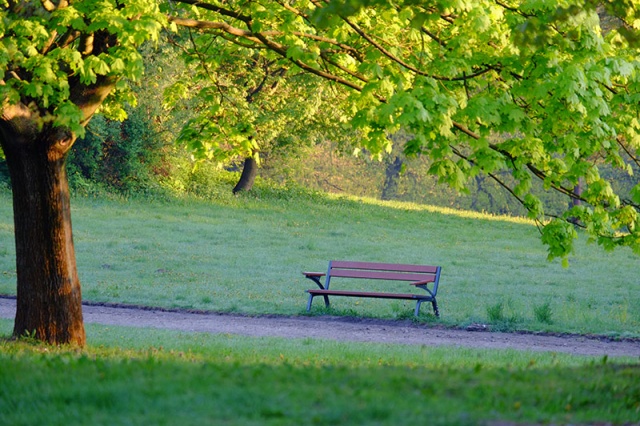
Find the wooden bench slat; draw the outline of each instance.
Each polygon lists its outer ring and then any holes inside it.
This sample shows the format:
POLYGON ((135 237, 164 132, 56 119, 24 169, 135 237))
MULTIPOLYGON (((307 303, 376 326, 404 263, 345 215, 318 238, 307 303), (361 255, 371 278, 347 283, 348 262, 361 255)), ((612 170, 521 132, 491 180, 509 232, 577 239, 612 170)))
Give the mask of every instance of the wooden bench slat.
POLYGON ((331 261, 331 268, 348 269, 361 269, 370 270, 393 271, 408 272, 429 273, 433 274, 437 273, 438 267, 436 266, 423 265, 403 264, 377 263, 346 261, 331 261))
POLYGON ((369 279, 388 280, 411 281, 420 281, 431 280, 428 282, 432 282, 435 280, 435 276, 431 276, 423 274, 415 274, 399 272, 377 271, 354 270, 332 269, 330 273, 332 277, 352 278, 369 279))

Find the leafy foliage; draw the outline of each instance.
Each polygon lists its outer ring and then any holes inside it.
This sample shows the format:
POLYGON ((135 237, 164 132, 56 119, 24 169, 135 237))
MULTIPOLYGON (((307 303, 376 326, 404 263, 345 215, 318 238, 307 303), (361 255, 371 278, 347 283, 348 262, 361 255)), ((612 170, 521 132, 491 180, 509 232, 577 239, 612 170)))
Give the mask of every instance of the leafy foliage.
POLYGON ((73 2, 5 2, 0 36, 0 96, 9 104, 21 104, 40 111, 41 121, 63 126, 80 135, 93 110, 81 108, 75 100, 79 87, 112 86, 112 95, 102 109, 111 117, 124 118, 123 101, 134 102, 125 80, 139 78, 143 62, 137 48, 144 40, 155 39, 166 14, 174 31, 180 26, 190 30, 175 36, 184 48, 190 73, 170 91, 169 104, 185 94, 196 95, 195 114, 179 138, 201 158, 251 156, 271 145, 301 143, 307 129, 349 119, 366 151, 375 156, 392 150, 390 135, 402 129, 412 134, 404 153, 429 156, 430 172, 459 191, 480 173, 500 182, 538 221, 551 258, 570 256, 576 234, 569 224, 576 223, 606 249, 622 245, 640 252, 640 188, 634 179, 631 191, 616 191, 617 172, 608 177, 603 171, 615 169, 632 176, 640 163, 637 152, 640 147, 638 53, 639 8, 636 0, 613 1, 601 7, 593 0, 470 2, 443 0, 425 2, 380 0, 260 2, 178 0, 159 4, 152 0, 73 2), (549 207, 533 190, 533 181, 581 203, 549 219, 549 207), (582 181, 586 188, 580 195, 573 191, 582 181))
POLYGON ((174 23, 205 31, 254 52, 277 56, 293 70, 303 70, 350 89, 349 101, 351 122, 363 135, 362 145, 375 155, 390 149, 389 134, 404 129, 414 136, 404 150, 409 155, 428 155, 432 161, 431 172, 456 189, 464 190, 470 178, 482 173, 498 180, 504 171, 513 177, 512 183, 500 181, 539 222, 550 258, 570 256, 576 234, 570 227, 572 218, 606 249, 625 244, 640 253, 639 202, 614 191, 612 181, 603 177, 600 169, 604 164, 631 174, 640 162, 636 153, 640 145, 638 118, 639 80, 638 55, 632 35, 640 25, 636 1, 614 2, 604 12, 591 1, 491 1, 463 2, 442 0, 427 3, 374 1, 332 2, 325 4, 300 0, 283 5, 277 2, 246 5, 239 2, 212 2, 205 4, 183 0, 184 12, 171 16, 174 23), (544 186, 583 203, 546 222, 545 204, 531 191, 533 179, 539 179, 544 186), (579 196, 573 190, 583 178, 586 190, 579 196))
POLYGON ((100 95, 93 101, 91 92, 97 87, 108 87, 115 85, 114 95, 104 108, 114 117, 123 118, 125 114, 123 107, 123 101, 133 99, 125 81, 120 78, 134 80, 140 77, 143 69, 142 59, 137 49, 144 41, 157 38, 163 19, 154 0, 136 0, 126 1, 102 0, 76 2, 28 1, 20 2, 4 1, 0 13, 0 79, 3 83, 0 87, 0 98, 4 103, 4 107, 21 104, 33 111, 38 111, 41 126, 47 123, 65 127, 79 135, 83 135, 86 122, 100 102, 100 95), (92 103, 88 110, 82 103, 92 103))
POLYGON ((180 47, 188 71, 165 90, 165 106, 173 111, 178 111, 186 105, 191 115, 177 138, 177 143, 191 151, 197 161, 210 160, 219 164, 226 164, 239 158, 252 157, 259 161, 266 159, 275 154, 285 155, 300 146, 308 146, 321 138, 338 137, 349 138, 343 131, 345 119, 337 107, 342 101, 340 94, 317 78, 308 74, 291 70, 271 54, 262 54, 227 42, 209 34, 197 34, 188 29, 170 36, 170 42, 180 47))
POLYGON ((187 157, 186 153, 175 149, 174 144, 176 135, 185 119, 184 112, 179 111, 169 114, 163 106, 160 98, 163 90, 180 75, 184 73, 184 66, 171 49, 164 43, 153 45, 147 43, 140 50, 145 66, 145 73, 138 81, 129 83, 136 98, 136 106, 124 105, 127 117, 124 121, 110 119, 103 114, 97 114, 88 125, 86 136, 77 141, 67 160, 67 166, 72 188, 81 193, 104 189, 126 194, 152 191, 157 192, 162 181, 175 173, 177 157, 187 157))
POLYGON ((73 183, 75 179, 90 180, 122 192, 142 191, 148 189, 154 185, 154 171, 161 166, 162 155, 164 143, 151 125, 151 121, 144 115, 142 110, 127 110, 128 119, 123 122, 110 120, 101 115, 94 117, 84 138, 77 141, 75 148, 71 153, 67 161, 67 167, 73 183))

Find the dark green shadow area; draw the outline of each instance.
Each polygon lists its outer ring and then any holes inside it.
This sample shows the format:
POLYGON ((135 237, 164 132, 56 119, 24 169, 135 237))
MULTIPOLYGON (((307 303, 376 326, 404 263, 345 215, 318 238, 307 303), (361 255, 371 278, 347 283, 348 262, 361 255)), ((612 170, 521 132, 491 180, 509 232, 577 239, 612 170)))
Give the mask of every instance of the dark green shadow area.
POLYGON ((32 342, 0 342, 0 424, 23 425, 43 424, 52 425, 165 425, 231 424, 236 425, 335 425, 339 424, 392 425, 415 424, 446 425, 484 424, 499 420, 523 423, 603 423, 620 424, 637 422, 640 410, 640 364, 631 360, 612 360, 543 353, 330 342, 308 339, 296 340, 253 338, 224 335, 215 336, 151 330, 89 326, 89 334, 94 346, 81 350, 43 346, 32 342))

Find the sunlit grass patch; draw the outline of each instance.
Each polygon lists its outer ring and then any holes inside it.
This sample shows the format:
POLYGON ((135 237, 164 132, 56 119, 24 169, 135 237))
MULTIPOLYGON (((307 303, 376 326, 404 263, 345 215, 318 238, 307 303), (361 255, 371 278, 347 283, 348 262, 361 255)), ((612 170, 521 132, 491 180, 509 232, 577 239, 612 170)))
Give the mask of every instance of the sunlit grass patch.
POLYGON ((345 195, 327 194, 328 199, 343 200, 350 200, 366 204, 379 206, 404 211, 421 211, 472 219, 507 222, 520 224, 535 225, 534 221, 526 217, 494 214, 486 212, 479 212, 468 210, 464 210, 447 207, 438 206, 408 202, 398 201, 381 200, 367 197, 360 197, 345 195))

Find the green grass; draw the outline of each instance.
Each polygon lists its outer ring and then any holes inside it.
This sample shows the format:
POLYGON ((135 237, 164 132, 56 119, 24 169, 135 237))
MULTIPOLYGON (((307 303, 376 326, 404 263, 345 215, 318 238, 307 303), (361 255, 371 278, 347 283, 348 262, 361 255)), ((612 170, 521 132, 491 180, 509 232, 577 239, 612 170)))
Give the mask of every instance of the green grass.
MULTIPOLYGON (((83 350, 45 346, 26 341, 14 342, 0 341, 0 424, 5 425, 107 425, 189 425, 212 424, 254 425, 344 424, 375 425, 425 424, 436 425, 472 425, 503 421, 523 423, 583 424, 592 423, 623 424, 637 421, 640 411, 640 370, 636 359, 622 358, 612 360, 547 353, 336 342, 308 339, 296 340, 182 333, 173 331, 110 327, 89 325, 87 331, 91 345, 83 350)), ((1 320, 0 334, 10 333, 10 321, 1 320)))
MULTIPOLYGON (((76 254, 85 300, 256 314, 305 315, 306 290, 314 284, 301 276, 301 270, 325 270, 329 259, 434 264, 443 266, 439 299, 443 324, 461 326, 474 322, 493 323, 496 328, 560 332, 593 333, 617 336, 640 336, 640 288, 637 284, 637 257, 625 249, 607 254, 597 246, 580 243, 569 268, 562 268, 558 262, 548 262, 536 228, 527 221, 409 204, 380 202, 282 191, 204 201, 180 199, 168 201, 76 198, 72 201, 76 254), (500 305, 500 317, 490 316, 491 310, 500 305)), ((15 294, 15 257, 10 196, 0 192, 0 294, 15 294)), ((334 300, 332 313, 387 318, 411 318, 413 302, 342 298, 334 300)), ((423 307, 422 320, 433 321, 428 306, 423 307)), ((320 301, 315 302, 313 313, 324 313, 320 301)))

